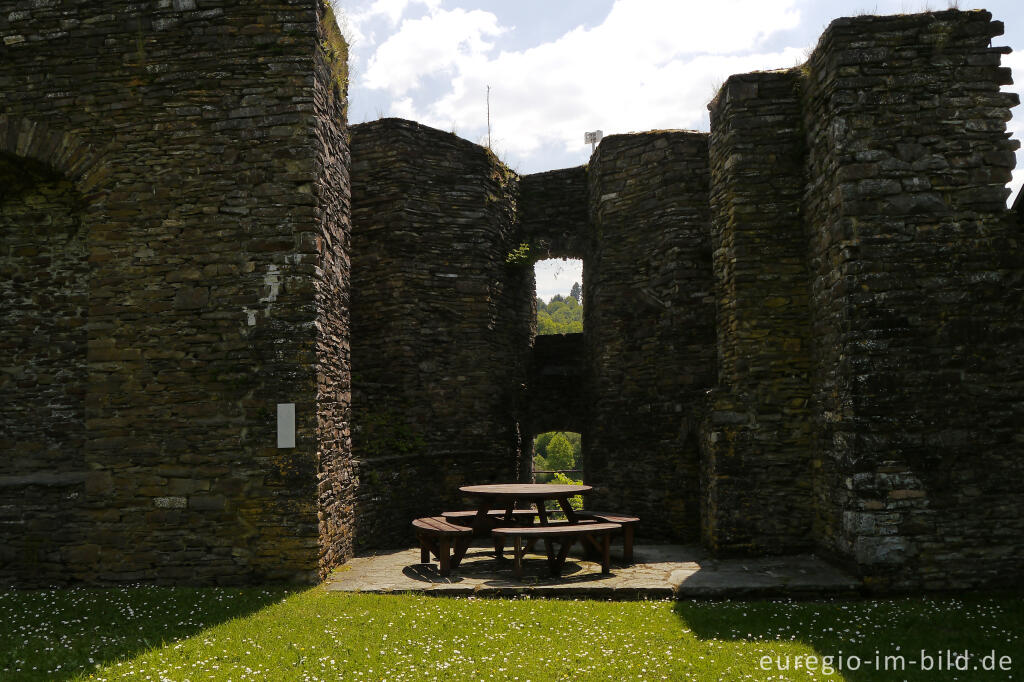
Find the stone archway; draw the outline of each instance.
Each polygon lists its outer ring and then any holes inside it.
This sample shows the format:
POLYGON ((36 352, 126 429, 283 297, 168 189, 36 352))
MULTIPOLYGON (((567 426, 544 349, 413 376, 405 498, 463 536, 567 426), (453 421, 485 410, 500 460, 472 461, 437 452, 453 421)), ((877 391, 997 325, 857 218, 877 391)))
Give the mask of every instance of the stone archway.
POLYGON ((0 573, 0 579, 24 584, 47 581, 84 557, 86 519, 82 508, 87 477, 85 404, 88 387, 89 238, 84 214, 89 202, 82 192, 96 190, 98 158, 82 141, 26 119, 12 120, 0 116, 0 320, 0 390, 5 395, 0 407, 0 436, 6 455, 0 463, 0 522, 18 528, 0 550, 0 563, 19 574, 0 573))

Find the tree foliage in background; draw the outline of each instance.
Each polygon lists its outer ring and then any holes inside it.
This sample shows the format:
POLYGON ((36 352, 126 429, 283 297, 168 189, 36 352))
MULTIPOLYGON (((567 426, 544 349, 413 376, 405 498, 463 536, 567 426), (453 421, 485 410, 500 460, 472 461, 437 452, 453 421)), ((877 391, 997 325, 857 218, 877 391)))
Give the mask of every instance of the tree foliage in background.
POLYGON ((581 286, 579 282, 575 282, 572 287, 569 296, 577 301, 577 303, 582 303, 582 291, 581 286))
MULTIPOLYGON (((548 432, 536 436, 534 443, 534 471, 556 471, 577 469, 581 461, 581 437, 579 433, 571 432, 548 432)), ((536 474, 536 480, 541 483, 552 482, 552 474, 536 474)))
POLYGON ((537 335, 576 333, 581 333, 583 329, 583 309, 579 299, 579 284, 575 283, 573 287, 576 297, 572 293, 567 297, 554 295, 546 305, 542 299, 537 298, 537 335))

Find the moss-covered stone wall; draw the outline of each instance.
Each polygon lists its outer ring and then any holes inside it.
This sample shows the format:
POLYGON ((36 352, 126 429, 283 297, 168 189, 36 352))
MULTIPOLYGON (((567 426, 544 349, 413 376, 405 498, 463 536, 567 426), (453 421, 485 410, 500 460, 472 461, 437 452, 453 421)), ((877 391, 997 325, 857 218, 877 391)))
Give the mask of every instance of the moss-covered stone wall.
POLYGON ((708 544, 723 551, 765 552, 814 547, 861 574, 872 590, 1008 585, 1019 579, 1024 542, 1024 492, 1019 424, 1024 423, 1019 397, 1024 255, 1019 246, 1020 225, 1005 205, 1016 143, 1004 131, 1017 97, 999 90, 1010 78, 990 40, 1003 30, 987 11, 950 11, 916 15, 839 19, 829 26, 807 64, 794 70, 731 77, 712 103, 711 149, 721 385, 713 393, 704 425, 705 525, 708 544))
MULTIPOLYGON (((332 502, 322 529, 317 500, 343 488, 344 436, 327 435, 327 422, 343 429, 347 402, 344 301, 323 303, 346 288, 344 119, 338 118, 343 91, 325 84, 327 71, 319 22, 326 9, 321 2, 190 0, 161 3, 67 0, 9 7, 0 13, 2 110, 0 114, 0 151, 19 164, 36 163, 73 188, 77 224, 89 269, 82 278, 78 264, 61 268, 71 292, 84 285, 84 325, 57 341, 84 354, 84 393, 78 396, 84 430, 80 451, 68 446, 60 472, 86 471, 68 506, 5 505, 4 546, 19 544, 23 527, 47 528, 52 534, 48 547, 3 563, 1 580, 23 584, 143 580, 194 583, 313 579, 352 552, 344 531, 348 511, 332 502), (276 403, 296 403, 297 448, 276 448, 276 403)), ((36 478, 41 459, 4 457, 0 477, 6 498, 64 494, 68 481, 36 478)), ((32 208, 32 194, 2 199, 7 216, 32 208)), ((26 441, 18 436, 4 445, 20 451, 26 441)), ((33 300, 43 311, 51 302, 33 300)))
POLYGON ((805 196, 813 335, 813 383, 818 544, 858 569, 877 588, 948 587, 1009 583, 1019 578, 1024 545, 1024 495, 1020 425, 1024 420, 1020 398, 1024 256, 1019 244, 1020 226, 1005 206, 1016 143, 1004 131, 1017 95, 999 91, 1011 74, 998 64, 1005 49, 991 45, 1003 27, 985 11, 951 11, 920 15, 842 19, 829 26, 807 66, 803 102, 807 147, 805 196))
POLYGON ((587 480, 597 488, 586 503, 593 508, 621 510, 638 514, 644 519, 641 534, 664 541, 696 541, 699 536, 699 506, 697 426, 704 393, 714 383, 716 374, 713 283, 710 236, 709 177, 707 134, 680 131, 657 131, 605 137, 588 167, 590 214, 595 243, 584 265, 584 334, 588 367, 589 427, 585 430, 584 451, 587 480))
POLYGON ((812 512, 809 404, 809 322, 805 237, 801 210, 804 153, 799 72, 786 71, 731 76, 711 105, 711 202, 714 214, 712 234, 716 286, 719 387, 711 393, 702 436, 703 527, 705 543, 718 552, 778 553, 805 550, 814 545, 810 533, 812 512))
POLYGON ((465 506, 457 490, 460 485, 517 480, 521 440, 519 428, 532 321, 531 263, 508 258, 520 243, 514 228, 518 179, 490 151, 450 134, 401 119, 385 119, 352 127, 353 229, 352 365, 354 400, 353 450, 357 468, 357 541, 360 546, 391 546, 409 543, 411 519, 465 506))
POLYGON ((1020 247, 1021 205, 1004 207, 1017 144, 1005 132, 1015 96, 999 89, 1011 79, 991 41, 1002 29, 984 10, 836 20, 802 68, 730 77, 711 105, 711 135, 673 130, 608 136, 586 166, 518 178, 485 148, 412 122, 388 119, 354 127, 350 161, 345 116, 346 47, 323 0, 180 0, 152 3, 61 0, 0 6, 0 352, 0 560, 2 584, 149 581, 200 584, 317 579, 361 547, 409 544, 409 519, 463 506, 458 485, 523 478, 531 432, 572 422, 582 433, 589 506, 638 513, 647 539, 704 543, 717 553, 821 552, 857 572, 873 590, 991 586, 1019 582, 1024 558, 1023 422, 1024 254, 1020 247), (584 258, 584 337, 535 343, 533 261, 550 256, 584 258), (276 406, 296 404, 296 447, 277 447, 276 406))

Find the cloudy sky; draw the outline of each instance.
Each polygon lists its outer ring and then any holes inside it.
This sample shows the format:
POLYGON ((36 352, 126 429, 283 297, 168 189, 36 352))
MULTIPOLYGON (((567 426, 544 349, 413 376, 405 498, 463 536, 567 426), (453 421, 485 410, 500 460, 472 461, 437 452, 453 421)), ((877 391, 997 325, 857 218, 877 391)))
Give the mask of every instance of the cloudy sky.
MULTIPOLYGON (((706 104, 729 74, 793 66, 803 62, 827 24, 834 18, 866 13, 887 14, 948 8, 948 0, 720 0, 713 2, 690 0, 341 0, 343 29, 351 40, 350 123, 392 116, 412 119, 479 143, 487 143, 487 89, 490 85, 491 148, 511 167, 522 174, 581 165, 589 159, 590 145, 584 143, 583 132, 601 129, 606 134, 664 128, 709 129, 706 104)), ((1024 0, 958 0, 959 9, 987 8, 1006 25, 1006 33, 993 41, 1021 51, 1002 58, 1018 74, 1013 90, 1024 93, 1024 0)), ((561 271, 554 282, 539 273, 538 296, 568 292, 579 271, 559 263, 549 269, 561 271)), ((1024 138, 1024 111, 1020 107, 1009 127, 1018 139, 1024 138)), ((1019 152, 1013 187, 1015 194, 1024 179, 1024 152, 1019 152)))

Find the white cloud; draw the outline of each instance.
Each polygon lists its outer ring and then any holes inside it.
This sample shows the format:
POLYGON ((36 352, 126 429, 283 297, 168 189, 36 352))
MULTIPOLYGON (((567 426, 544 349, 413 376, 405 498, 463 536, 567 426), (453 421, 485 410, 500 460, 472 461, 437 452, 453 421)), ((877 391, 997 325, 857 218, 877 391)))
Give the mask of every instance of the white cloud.
POLYGON ((803 60, 803 46, 767 53, 750 54, 772 33, 794 27, 800 18, 792 0, 729 0, 709 5, 660 0, 617 0, 604 22, 591 29, 576 28, 554 41, 521 51, 494 52, 485 37, 497 36, 504 30, 490 12, 436 11, 421 20, 403 22, 401 29, 384 43, 370 61, 363 84, 386 89, 393 95, 392 113, 443 129, 454 126, 479 142, 486 131, 486 89, 490 84, 494 147, 514 165, 547 147, 583 151, 582 132, 602 128, 606 134, 657 128, 706 128, 706 106, 718 84, 732 73, 791 66, 803 60), (439 96, 425 97, 415 89, 422 76, 442 74, 451 77, 451 88, 439 96))
POLYGON ((363 80, 367 87, 387 90, 395 95, 401 95, 416 87, 423 76, 455 72, 480 59, 495 46, 485 38, 499 35, 506 30, 498 25, 497 17, 492 13, 479 10, 468 11, 458 8, 450 11, 433 8, 427 17, 403 21, 398 31, 387 39, 370 59, 363 80))
MULTIPOLYGON (((1015 84, 1010 86, 1004 86, 1003 90, 1017 93, 1024 101, 1024 52, 1016 52, 1002 57, 1002 66, 1010 67, 1014 76, 1015 84)), ((1019 149, 1016 154, 1017 160, 1017 167, 1013 173, 1013 179, 1009 185, 1012 191, 1008 200, 1012 202, 1024 183, 1024 149, 1019 149)), ((1008 122, 1007 128, 1016 140, 1024 142, 1024 105, 1019 105, 1011 111, 1015 113, 1012 120, 1008 122)))

